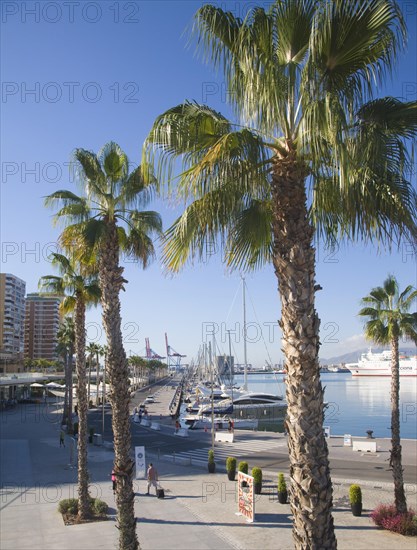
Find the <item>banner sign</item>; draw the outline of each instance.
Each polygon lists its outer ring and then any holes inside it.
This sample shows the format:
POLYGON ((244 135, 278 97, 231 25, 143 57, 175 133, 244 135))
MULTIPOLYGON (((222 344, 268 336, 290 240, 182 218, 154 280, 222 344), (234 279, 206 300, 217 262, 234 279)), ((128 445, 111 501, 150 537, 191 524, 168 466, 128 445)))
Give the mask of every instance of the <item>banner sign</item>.
POLYGON ((253 477, 238 471, 238 511, 237 515, 241 515, 245 516, 248 522, 253 522, 255 515, 254 487, 253 481, 253 477))
POLYGON ((145 451, 145 447, 143 446, 136 446, 135 449, 136 476, 136 479, 145 479, 146 477, 146 470, 145 451))

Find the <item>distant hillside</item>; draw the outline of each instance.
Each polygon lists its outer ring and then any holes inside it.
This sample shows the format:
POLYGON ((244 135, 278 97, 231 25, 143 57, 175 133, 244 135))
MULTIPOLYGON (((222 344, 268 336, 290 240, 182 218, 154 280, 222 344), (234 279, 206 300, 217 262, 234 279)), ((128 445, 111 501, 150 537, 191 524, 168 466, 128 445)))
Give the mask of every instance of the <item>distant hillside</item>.
MULTIPOLYGON (((345 363, 353 363, 357 362, 362 353, 368 352, 369 347, 357 350, 341 355, 328 358, 320 358, 320 365, 327 365, 345 363)), ((416 347, 404 347, 400 345, 400 351, 411 354, 416 354, 417 352, 416 347)), ((389 349, 389 346, 382 348, 372 346, 372 351, 376 353, 384 350, 382 349, 389 349)))

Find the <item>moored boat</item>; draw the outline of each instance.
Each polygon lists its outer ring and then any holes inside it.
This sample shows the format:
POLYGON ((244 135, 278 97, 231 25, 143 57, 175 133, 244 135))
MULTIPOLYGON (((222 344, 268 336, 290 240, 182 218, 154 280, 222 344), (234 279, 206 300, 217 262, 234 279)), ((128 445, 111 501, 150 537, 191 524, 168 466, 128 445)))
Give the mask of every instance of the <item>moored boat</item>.
MULTIPOLYGON (((345 365, 349 369, 353 376, 391 376, 391 350, 385 350, 379 353, 374 353, 370 350, 367 352, 362 354, 357 363, 350 363, 345 365)), ((399 362, 399 372, 400 376, 417 376, 417 356, 406 356, 400 353, 399 362)))

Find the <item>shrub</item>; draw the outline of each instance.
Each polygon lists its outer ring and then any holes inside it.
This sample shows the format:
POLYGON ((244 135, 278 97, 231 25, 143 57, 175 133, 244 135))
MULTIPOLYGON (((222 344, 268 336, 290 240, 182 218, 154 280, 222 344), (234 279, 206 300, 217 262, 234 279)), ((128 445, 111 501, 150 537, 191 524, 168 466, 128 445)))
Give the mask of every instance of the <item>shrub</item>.
POLYGON ((70 514, 74 515, 78 514, 78 499, 74 498, 67 498, 69 499, 64 499, 59 502, 58 511, 62 514, 70 514))
POLYGON ((252 476, 254 479, 254 484, 262 484, 262 469, 258 467, 254 467, 251 472, 252 476))
POLYGON ((91 499, 91 507, 94 514, 98 516, 104 516, 107 514, 108 510, 108 504, 105 502, 97 498, 93 499, 91 499))
POLYGON ((208 463, 214 463, 214 452, 213 450, 209 450, 208 453, 208 463))
POLYGON ((244 461, 241 461, 238 466, 238 471, 242 472, 243 473, 248 474, 248 463, 244 461))
POLYGON ((282 493, 287 491, 287 487, 284 475, 283 473, 279 473, 278 476, 278 492, 282 493))
POLYGON ((414 511, 410 508, 405 514, 398 514, 394 505, 386 505, 382 504, 375 509, 371 514, 371 518, 376 525, 390 531, 407 536, 417 536, 417 517, 414 511))
POLYGON ((349 500, 351 504, 360 504, 362 501, 362 495, 360 486, 356 484, 352 484, 349 489, 349 500))
POLYGON ((231 472, 235 472, 236 470, 236 462, 237 464, 236 458, 232 457, 227 457, 226 462, 226 470, 231 472))

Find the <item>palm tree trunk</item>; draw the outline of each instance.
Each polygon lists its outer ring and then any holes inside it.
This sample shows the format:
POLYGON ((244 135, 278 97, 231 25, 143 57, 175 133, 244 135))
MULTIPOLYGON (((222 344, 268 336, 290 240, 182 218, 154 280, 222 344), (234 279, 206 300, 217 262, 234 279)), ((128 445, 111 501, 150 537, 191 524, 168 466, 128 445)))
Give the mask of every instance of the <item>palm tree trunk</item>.
POLYGON ((398 338, 393 338, 391 345, 392 354, 391 361, 391 444, 390 465, 393 474, 394 486, 395 506, 398 513, 406 513, 407 509, 406 497, 404 489, 403 471, 402 464, 402 447, 400 441, 400 420, 399 397, 400 384, 399 369, 399 353, 398 338))
POLYGON ((96 371, 96 406, 98 407, 100 402, 99 393, 100 375, 100 366, 98 361, 97 360, 96 371))
POLYGON ((274 249, 273 260, 281 301, 281 318, 282 340, 287 370, 286 385, 286 394, 288 405, 286 423, 289 450, 291 483, 290 490, 291 509, 294 517, 293 528, 293 539, 297 549, 314 550, 333 549, 337 548, 332 513, 332 486, 330 476, 327 445, 323 431, 323 391, 320 379, 318 355, 319 347, 319 319, 315 310, 315 251, 313 245, 313 229, 309 223, 305 190, 306 169, 290 156, 275 165, 272 180, 274 249))
POLYGON ((73 344, 70 344, 68 354, 68 403, 67 424, 68 428, 67 431, 72 434, 73 428, 72 414, 73 412, 73 355, 74 353, 73 344))
POLYGON ((64 404, 63 410, 63 414, 62 423, 68 426, 69 399, 69 372, 68 357, 68 353, 66 350, 64 358, 65 380, 64 404))
POLYGON ((88 480, 87 457, 87 404, 85 344, 85 304, 81 298, 77 295, 75 309, 75 336, 76 358, 77 384, 78 412, 79 423, 78 434, 78 515, 80 519, 88 518, 90 509, 89 502, 88 480))
POLYGON ((136 533, 136 521, 134 513, 134 496, 132 478, 134 463, 130 457, 131 445, 129 406, 129 389, 128 366, 122 339, 120 305, 119 293, 124 281, 122 276, 123 268, 119 267, 119 246, 116 225, 109 221, 106 245, 102 248, 99 261, 99 275, 101 294, 103 326, 106 334, 108 350, 106 360, 110 386, 110 400, 112 407, 112 425, 114 437, 114 449, 115 453, 114 466, 117 481, 116 488, 117 517, 119 533, 119 550, 137 550, 139 545, 136 533))
POLYGON ((88 363, 89 367, 88 374, 88 381, 87 400, 87 405, 89 409, 90 404, 90 400, 91 382, 91 375, 92 359, 92 355, 90 352, 89 356, 89 360, 88 363))

